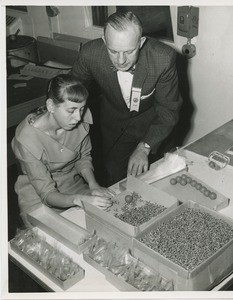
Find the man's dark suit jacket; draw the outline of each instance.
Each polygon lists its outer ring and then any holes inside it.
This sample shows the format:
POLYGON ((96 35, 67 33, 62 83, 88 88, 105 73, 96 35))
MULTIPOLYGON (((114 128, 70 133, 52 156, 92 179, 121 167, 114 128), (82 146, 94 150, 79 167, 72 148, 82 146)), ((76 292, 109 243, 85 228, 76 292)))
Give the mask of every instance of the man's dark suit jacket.
POLYGON ((160 144, 169 134, 178 120, 179 111, 181 103, 181 100, 178 88, 178 81, 176 67, 176 53, 174 49, 163 43, 154 39, 148 38, 140 50, 140 52, 135 71, 132 86, 142 88, 140 107, 139 112, 130 112, 126 105, 118 82, 117 73, 112 70, 112 64, 109 58, 106 46, 101 38, 85 43, 81 52, 73 66, 71 73, 87 86, 94 79, 102 91, 101 114, 101 124, 104 142, 105 151, 108 151, 122 134, 126 134, 132 138, 138 143, 144 141, 150 145, 153 153, 156 153, 157 149, 160 144))

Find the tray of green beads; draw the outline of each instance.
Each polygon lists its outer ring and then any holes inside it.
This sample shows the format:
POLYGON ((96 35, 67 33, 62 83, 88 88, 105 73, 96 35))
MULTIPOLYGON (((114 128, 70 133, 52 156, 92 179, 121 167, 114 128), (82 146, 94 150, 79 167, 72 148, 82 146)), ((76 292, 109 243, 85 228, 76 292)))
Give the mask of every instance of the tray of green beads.
MULTIPOLYGON (((97 221, 96 226, 100 223, 106 228, 116 229, 120 232, 130 237, 136 236, 151 224, 156 219, 161 217, 179 205, 179 201, 175 197, 155 188, 132 176, 129 176, 127 180, 127 189, 113 198, 113 205, 108 209, 104 211, 88 203, 82 203, 88 220, 89 220, 88 215, 92 217, 93 222, 97 221)), ((94 223, 92 227, 88 222, 88 230, 96 229, 94 223)))
POLYGON ((215 189, 191 174, 191 173, 185 170, 181 171, 171 175, 152 183, 151 185, 168 193, 178 198, 181 202, 185 202, 189 200, 196 202, 201 205, 205 206, 214 210, 218 211, 228 206, 229 202, 228 198, 220 193, 215 189))
POLYGON ((233 222, 219 213, 211 209, 202 206, 192 201, 187 201, 169 213, 161 219, 156 221, 148 228, 134 239, 132 247, 134 256, 139 257, 146 263, 154 268, 167 278, 173 280, 175 290, 185 291, 189 290, 198 291, 209 290, 219 283, 223 278, 233 272, 233 222))

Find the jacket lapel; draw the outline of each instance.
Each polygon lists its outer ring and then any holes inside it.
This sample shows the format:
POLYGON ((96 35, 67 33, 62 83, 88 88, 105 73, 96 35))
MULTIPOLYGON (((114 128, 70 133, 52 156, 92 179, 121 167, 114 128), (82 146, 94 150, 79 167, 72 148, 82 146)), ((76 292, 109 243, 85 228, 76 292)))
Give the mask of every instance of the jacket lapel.
POLYGON ((127 108, 125 101, 121 92, 121 89, 118 80, 117 71, 116 71, 114 66, 111 61, 107 52, 106 48, 106 46, 104 50, 105 52, 104 59, 105 63, 101 64, 103 65, 103 74, 107 74, 108 76, 108 83, 107 83, 113 94, 113 96, 121 107, 125 109, 126 108, 127 108))
POLYGON ((138 61, 136 67, 133 79, 132 87, 143 88, 143 85, 146 79, 148 73, 147 60, 145 53, 141 48, 138 61))
POLYGON ((117 72, 110 69, 109 75, 110 85, 115 98, 121 106, 125 108, 127 107, 121 91, 121 89, 118 80, 117 72))
MULTIPOLYGON (((125 101, 121 92, 121 89, 118 81, 117 72, 113 70, 115 68, 112 63, 107 52, 106 47, 104 50, 104 58, 106 63, 103 64, 103 72, 108 75, 109 83, 109 87, 112 91, 114 94, 113 96, 124 109, 127 108, 125 101)), ((143 51, 143 47, 140 51, 139 57, 135 71, 132 86, 134 87, 141 88, 143 91, 143 86, 148 74, 148 69, 147 64, 148 64, 146 55, 146 51, 143 51)))

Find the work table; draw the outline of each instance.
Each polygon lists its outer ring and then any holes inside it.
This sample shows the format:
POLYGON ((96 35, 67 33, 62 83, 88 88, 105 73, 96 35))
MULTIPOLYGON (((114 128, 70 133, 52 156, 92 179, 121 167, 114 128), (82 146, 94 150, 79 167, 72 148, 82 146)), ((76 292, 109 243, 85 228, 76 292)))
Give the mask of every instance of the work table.
MULTIPOLYGON (((210 169, 208 157, 212 151, 217 151, 224 153, 229 147, 233 145, 233 121, 230 121, 202 138, 191 144, 178 150, 179 154, 185 157, 187 162, 188 168, 191 173, 210 186, 217 190, 222 194, 229 198, 229 205, 218 212, 228 218, 233 219, 233 186, 232 182, 233 174, 233 156, 229 156, 231 160, 229 165, 220 170, 210 169)), ((101 292, 120 292, 117 288, 105 280, 104 276, 98 271, 82 259, 82 255, 79 255, 63 245, 66 252, 72 256, 75 256, 80 264, 85 270, 86 274, 84 279, 70 288, 67 292, 93 292, 95 296, 100 295, 101 292)), ((22 266, 25 271, 33 274, 34 278, 44 286, 47 290, 61 292, 62 290, 37 270, 15 253, 9 248, 9 255, 14 262, 22 266)), ((65 218, 85 228, 86 224, 85 219, 85 214, 82 209, 72 208, 60 214, 65 218)), ((233 283, 233 273, 214 288, 213 291, 223 290, 233 283)), ((111 187, 116 193, 120 193, 120 185, 117 183, 111 187)), ((151 167, 151 169, 156 168, 157 162, 155 162, 151 167)))

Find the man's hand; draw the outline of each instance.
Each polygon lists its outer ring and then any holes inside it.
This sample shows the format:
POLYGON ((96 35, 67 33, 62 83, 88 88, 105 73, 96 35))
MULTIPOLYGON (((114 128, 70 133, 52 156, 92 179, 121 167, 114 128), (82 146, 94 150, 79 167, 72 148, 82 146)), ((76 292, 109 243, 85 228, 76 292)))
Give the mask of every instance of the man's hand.
POLYGON ((137 176, 144 172, 145 172, 148 170, 149 166, 148 156, 150 152, 150 149, 146 148, 145 147, 143 143, 139 143, 137 147, 134 151, 130 157, 128 165, 128 172, 127 170, 128 175, 137 176))

